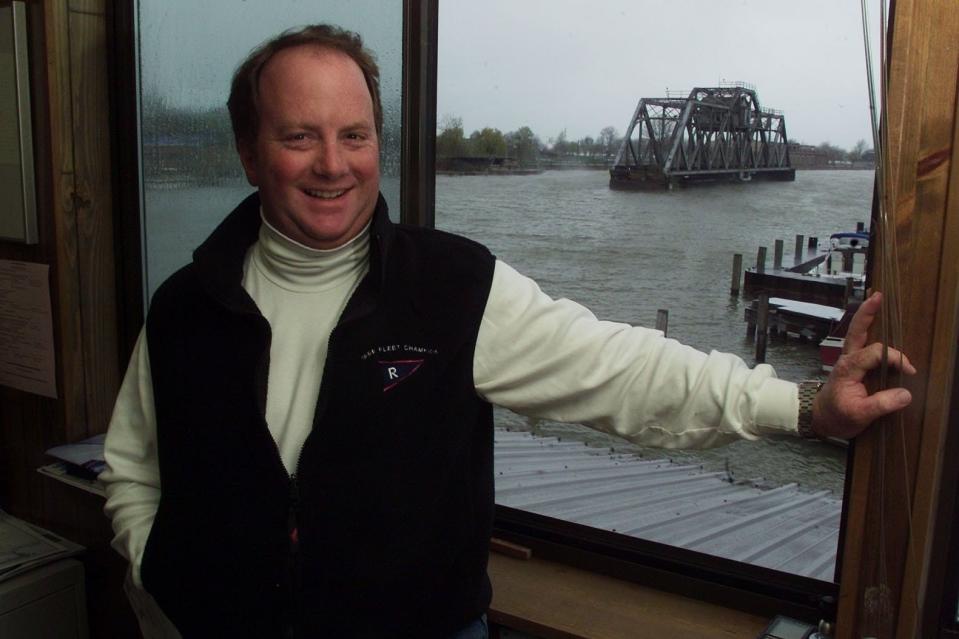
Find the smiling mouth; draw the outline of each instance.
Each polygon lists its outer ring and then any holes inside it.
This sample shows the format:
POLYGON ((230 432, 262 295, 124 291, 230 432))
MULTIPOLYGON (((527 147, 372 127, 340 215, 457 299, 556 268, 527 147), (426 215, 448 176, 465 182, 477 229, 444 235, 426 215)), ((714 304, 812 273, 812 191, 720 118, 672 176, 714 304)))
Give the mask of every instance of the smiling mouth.
POLYGON ((338 198, 345 193, 348 189, 332 190, 303 189, 304 193, 311 197, 324 200, 330 200, 338 198))

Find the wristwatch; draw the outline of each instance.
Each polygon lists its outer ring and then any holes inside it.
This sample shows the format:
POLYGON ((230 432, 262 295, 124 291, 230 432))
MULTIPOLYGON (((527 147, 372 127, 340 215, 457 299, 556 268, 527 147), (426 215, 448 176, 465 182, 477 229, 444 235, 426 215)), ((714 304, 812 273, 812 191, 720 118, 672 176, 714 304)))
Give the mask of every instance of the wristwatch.
POLYGON ((809 439, 820 439, 820 436, 813 431, 813 402, 824 382, 813 380, 808 380, 798 383, 799 412, 798 416, 797 429, 800 436, 809 439))

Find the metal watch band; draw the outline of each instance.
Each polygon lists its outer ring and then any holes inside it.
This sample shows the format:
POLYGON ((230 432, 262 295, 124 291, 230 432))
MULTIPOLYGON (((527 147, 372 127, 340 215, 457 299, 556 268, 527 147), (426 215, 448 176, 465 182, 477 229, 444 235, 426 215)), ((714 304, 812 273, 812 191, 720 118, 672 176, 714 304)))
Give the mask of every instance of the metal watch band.
POLYGON ((813 439, 821 438, 814 432, 812 427, 813 417, 813 402, 817 394, 823 385, 823 382, 814 380, 809 380, 798 383, 799 410, 797 428, 799 435, 804 438, 813 439))

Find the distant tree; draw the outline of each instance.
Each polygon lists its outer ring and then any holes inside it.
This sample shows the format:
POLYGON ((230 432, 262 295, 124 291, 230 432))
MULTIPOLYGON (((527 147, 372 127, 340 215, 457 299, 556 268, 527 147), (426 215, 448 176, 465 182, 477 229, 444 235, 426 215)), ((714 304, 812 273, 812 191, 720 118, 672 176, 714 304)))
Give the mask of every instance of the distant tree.
POLYGON ((528 126, 524 126, 513 132, 509 132, 504 136, 507 143, 510 156, 516 159, 517 163, 523 166, 537 165, 539 158, 539 154, 542 144, 539 139, 528 126))
POLYGON ((439 133, 436 139, 436 153, 438 157, 448 158, 451 157, 461 157, 467 155, 467 142, 464 136, 462 125, 462 119, 450 115, 446 115, 442 118, 439 128, 439 133))
POLYGON ((506 140, 502 132, 497 129, 486 127, 479 131, 475 131, 470 135, 469 142, 469 148, 472 155, 480 157, 505 156, 507 151, 506 140))
POLYGON ((552 150, 559 155, 564 155, 570 153, 570 145, 567 136, 567 132, 564 128, 556 137, 553 142, 552 150))
POLYGON ((619 135, 615 127, 607 126, 601 130, 598 141, 601 152, 604 156, 609 157, 615 153, 619 145, 619 135))
POLYGON ((817 148, 823 156, 825 156, 828 161, 844 160, 846 156, 846 151, 839 147, 835 146, 828 142, 821 142, 817 148))
POLYGON ((847 155, 848 159, 852 161, 858 161, 862 159, 865 152, 869 150, 866 141, 863 139, 859 139, 849 151, 847 155))
POLYGON ((586 136, 579 141, 580 147, 582 153, 588 156, 592 156, 596 154, 597 150, 596 146, 596 141, 590 136, 586 136))

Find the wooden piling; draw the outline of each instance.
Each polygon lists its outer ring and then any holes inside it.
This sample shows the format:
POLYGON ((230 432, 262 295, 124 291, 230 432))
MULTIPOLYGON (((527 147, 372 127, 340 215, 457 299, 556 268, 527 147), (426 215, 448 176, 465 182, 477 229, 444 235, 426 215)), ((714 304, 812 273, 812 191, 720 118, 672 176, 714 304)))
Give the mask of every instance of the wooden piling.
POLYGON ((767 247, 759 247, 757 255, 756 268, 756 273, 765 273, 765 268, 767 247))
POLYGON ((767 293, 759 294, 757 313, 756 337, 755 346, 755 359, 756 363, 764 363, 766 358, 766 352, 768 333, 769 311, 769 297, 767 293))
POLYGON ((810 255, 814 255, 818 249, 818 238, 814 236, 808 237, 808 251, 807 251, 810 255))
POLYGON ((657 313, 657 317, 655 327, 656 329, 661 331, 665 337, 667 335, 668 325, 668 309, 658 309, 657 313))
POLYGON ((795 240, 794 257, 794 265, 802 263, 803 254, 804 236, 798 233, 795 240))
POLYGON ((732 295, 738 295, 740 290, 740 286, 742 269, 743 255, 734 253, 731 285, 730 291, 732 295))
POLYGON ((864 232, 865 228, 864 222, 859 221, 861 222, 857 222, 856 229, 857 232, 864 232))
POLYGON ((784 242, 780 239, 776 239, 774 246, 774 270, 781 270, 784 250, 784 242))
POLYGON ((852 272, 853 268, 853 253, 850 251, 842 251, 842 270, 846 272, 852 272))
POLYGON ((758 301, 754 299, 750 304, 750 307, 753 312, 751 313, 747 313, 747 337, 752 340, 755 340, 756 330, 756 319, 757 315, 758 301))

